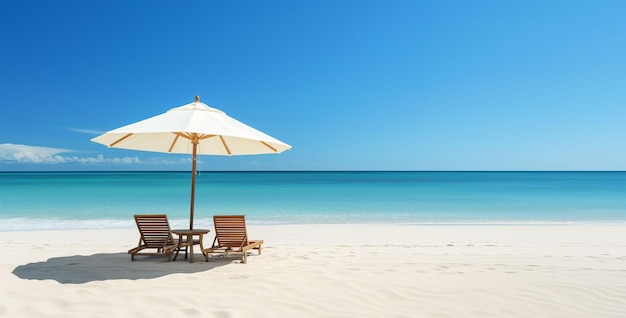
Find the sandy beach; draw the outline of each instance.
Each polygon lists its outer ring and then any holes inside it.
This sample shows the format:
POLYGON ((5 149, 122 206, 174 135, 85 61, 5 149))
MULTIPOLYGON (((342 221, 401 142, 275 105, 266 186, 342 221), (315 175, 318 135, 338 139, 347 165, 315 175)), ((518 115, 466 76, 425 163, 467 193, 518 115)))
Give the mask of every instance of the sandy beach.
MULTIPOLYGON (((137 229, 80 231, 0 232, 1 259, 0 270, 0 317, 626 317, 626 226, 618 225, 524 226, 324 225, 249 226, 250 236, 266 241, 262 256, 252 255, 244 266, 235 258, 219 258, 205 263, 196 248, 196 263, 189 263, 181 259, 171 263, 160 257, 140 257, 133 263, 126 251, 137 243, 137 229)), ((213 241, 210 233, 204 242, 208 245, 213 241)))

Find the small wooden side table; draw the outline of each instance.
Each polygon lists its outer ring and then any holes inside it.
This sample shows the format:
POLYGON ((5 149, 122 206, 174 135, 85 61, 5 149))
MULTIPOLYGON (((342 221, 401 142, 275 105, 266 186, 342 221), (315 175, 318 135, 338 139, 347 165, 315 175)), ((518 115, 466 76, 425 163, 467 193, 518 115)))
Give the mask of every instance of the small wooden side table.
POLYGON ((202 252, 203 248, 203 236, 211 230, 205 229, 175 229, 170 231, 178 236, 178 243, 177 247, 176 254, 173 260, 175 261, 182 246, 187 246, 189 249, 189 262, 193 264, 193 254, 194 236, 199 236, 199 244, 202 252))

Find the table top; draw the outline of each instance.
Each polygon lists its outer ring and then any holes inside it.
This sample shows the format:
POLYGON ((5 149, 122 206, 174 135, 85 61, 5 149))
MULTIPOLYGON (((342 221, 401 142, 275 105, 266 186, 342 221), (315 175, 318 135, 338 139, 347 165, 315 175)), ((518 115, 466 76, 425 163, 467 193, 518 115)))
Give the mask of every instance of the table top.
POLYGON ((193 230, 187 229, 174 229, 170 231, 175 234, 184 235, 188 235, 205 234, 209 232, 211 230, 207 229, 191 229, 193 230))

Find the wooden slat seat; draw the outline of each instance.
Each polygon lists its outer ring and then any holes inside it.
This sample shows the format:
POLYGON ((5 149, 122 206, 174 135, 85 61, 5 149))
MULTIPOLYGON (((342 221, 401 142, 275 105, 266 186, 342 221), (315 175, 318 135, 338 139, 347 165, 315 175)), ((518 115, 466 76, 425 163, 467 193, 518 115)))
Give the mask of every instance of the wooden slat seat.
POLYGON ((131 256, 131 262, 136 255, 149 255, 168 256, 168 261, 172 261, 172 252, 176 249, 177 243, 172 237, 168 220, 166 214, 152 214, 148 215, 134 215, 135 222, 140 233, 140 237, 138 246, 128 251, 131 256), (146 249, 151 249, 156 250, 153 252, 140 252, 146 249))
POLYGON ((247 252, 250 250, 258 250, 259 256, 261 253, 262 245, 265 241, 261 240, 249 240, 248 237, 244 215, 225 215, 217 216, 217 215, 213 217, 215 229, 215 238, 212 247, 203 250, 203 254, 208 262, 210 255, 219 253, 228 255, 234 253, 243 254, 243 264, 247 263, 247 252))

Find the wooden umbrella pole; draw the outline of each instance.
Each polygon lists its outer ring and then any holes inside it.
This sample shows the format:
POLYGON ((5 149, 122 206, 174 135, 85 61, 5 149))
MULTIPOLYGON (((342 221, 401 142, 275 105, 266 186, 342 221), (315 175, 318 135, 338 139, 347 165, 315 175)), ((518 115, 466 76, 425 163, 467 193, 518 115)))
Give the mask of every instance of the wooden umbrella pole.
POLYGON ((199 141, 196 135, 192 139, 193 148, 192 157, 192 172, 191 191, 190 214, 190 221, 189 230, 193 230, 194 211, 195 197, 196 170, 196 166, 197 148, 199 141))

